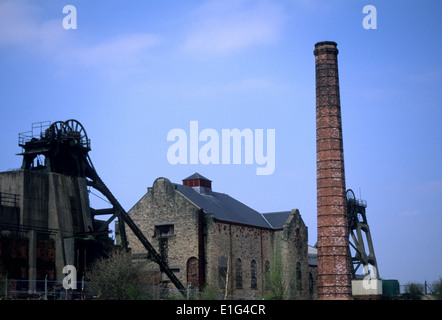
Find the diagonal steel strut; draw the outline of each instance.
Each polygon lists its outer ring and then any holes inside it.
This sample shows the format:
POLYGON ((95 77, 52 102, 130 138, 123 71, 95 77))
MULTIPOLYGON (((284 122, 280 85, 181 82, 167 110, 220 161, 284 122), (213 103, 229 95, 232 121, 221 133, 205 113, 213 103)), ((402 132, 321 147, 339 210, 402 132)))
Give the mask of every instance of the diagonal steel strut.
POLYGON ((114 207, 116 212, 113 215, 100 229, 106 228, 108 224, 113 221, 119 214, 135 235, 151 255, 154 261, 159 265, 162 272, 164 272, 184 297, 186 294, 186 289, 150 243, 139 228, 130 217, 110 191, 98 175, 92 164, 92 163, 88 155, 88 178, 92 179, 88 183, 88 184, 103 194, 114 207))

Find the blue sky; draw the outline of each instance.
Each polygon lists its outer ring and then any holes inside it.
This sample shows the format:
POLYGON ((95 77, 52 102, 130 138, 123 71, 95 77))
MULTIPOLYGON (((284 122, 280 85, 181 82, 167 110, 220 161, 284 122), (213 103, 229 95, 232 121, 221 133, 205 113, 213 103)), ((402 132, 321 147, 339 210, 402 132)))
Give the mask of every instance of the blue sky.
MULTIPOLYGON (((143 196, 156 178, 163 176, 176 183, 195 172, 212 179, 214 191, 227 193, 260 212, 282 211, 298 208, 309 229, 309 244, 316 243, 315 75, 313 49, 316 42, 330 40, 338 43, 341 98, 347 188, 351 188, 368 203, 367 212, 381 277, 400 281, 431 282, 442 276, 442 211, 440 205, 442 197, 442 128, 442 59, 442 1, 317 0, 285 1, 246 0, 200 1, 130 1, 48 0, 44 1, 0 0, 0 131, 2 144, 0 171, 21 167, 17 133, 30 130, 33 122, 76 119, 83 124, 92 142, 91 157, 99 174, 127 211, 143 196), (169 164, 166 151, 172 144, 166 137, 170 130, 179 128, 189 133, 190 121, 198 121, 200 131, 208 127, 220 133, 224 129, 275 129, 275 171, 270 175, 256 175, 256 164, 169 164), (377 29, 366 30, 362 26, 364 5, 374 5, 377 10, 377 29), (64 30, 62 8, 73 4, 77 11, 77 30, 64 30)), ((97 207, 107 205, 98 201, 97 207)))

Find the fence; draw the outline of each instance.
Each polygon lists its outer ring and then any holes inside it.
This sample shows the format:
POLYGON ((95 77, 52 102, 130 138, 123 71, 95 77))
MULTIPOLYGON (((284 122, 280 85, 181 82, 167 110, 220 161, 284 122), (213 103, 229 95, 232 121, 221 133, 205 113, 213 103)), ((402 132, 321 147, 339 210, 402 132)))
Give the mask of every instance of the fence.
MULTIPOLYGON (((5 299, 14 299, 18 300, 22 299, 47 300, 79 300, 106 299, 108 298, 93 293, 93 287, 94 283, 83 280, 77 281, 75 290, 70 289, 68 290, 64 289, 62 281, 48 280, 30 280, 0 279, 0 300, 5 299)), ((138 299, 161 300, 171 299, 204 300, 253 300, 257 297, 234 296, 221 294, 215 289, 208 288, 203 292, 189 288, 182 295, 177 289, 165 287, 160 285, 139 285, 125 288, 125 295, 122 299, 138 299)), ((412 293, 418 296, 436 294, 435 290, 430 283, 425 282, 420 284, 416 283, 408 284, 399 286, 399 295, 406 296, 412 293)))
MULTIPOLYGON (((81 300, 104 299, 109 299, 109 295, 95 295, 94 283, 83 280, 77 281, 75 290, 71 289, 68 290, 64 289, 62 281, 48 280, 27 280, 5 279, 0 279, 0 300, 5 299, 24 300, 81 300)), ((216 290, 208 290, 201 292, 195 289, 189 288, 183 294, 174 288, 170 288, 159 285, 138 285, 124 288, 124 295, 120 299, 127 299, 165 300, 170 299, 201 300, 253 300, 257 297, 234 296, 221 294, 216 290)), ((113 297, 112 299, 118 299, 118 297, 113 297)))
POLYGON ((414 283, 402 285, 398 286, 400 287, 400 294, 408 293, 410 290, 410 286, 414 286, 414 288, 416 288, 418 292, 424 295, 430 295, 435 294, 435 291, 431 284, 430 284, 425 281, 422 285, 422 283, 414 283))
POLYGON ((28 299, 43 300, 70 300, 74 299, 79 300, 86 299, 87 295, 84 289, 86 282, 82 281, 77 281, 77 290, 65 290, 63 287, 62 281, 46 280, 27 280, 5 279, 0 279, 0 299, 16 299, 18 300, 23 299, 30 300, 28 299))

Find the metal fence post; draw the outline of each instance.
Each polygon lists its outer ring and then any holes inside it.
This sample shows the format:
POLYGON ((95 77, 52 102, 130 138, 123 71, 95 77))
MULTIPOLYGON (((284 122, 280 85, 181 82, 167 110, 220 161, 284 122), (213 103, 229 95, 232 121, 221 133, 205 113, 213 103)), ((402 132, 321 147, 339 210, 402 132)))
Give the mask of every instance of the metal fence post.
POLYGON ((6 273, 5 284, 5 297, 7 300, 8 296, 8 273, 6 273))
POLYGON ((84 274, 82 278, 81 291, 81 300, 84 300, 84 287, 85 277, 84 274))
POLYGON ((47 300, 48 300, 48 275, 46 275, 45 278, 45 288, 44 299, 47 300))

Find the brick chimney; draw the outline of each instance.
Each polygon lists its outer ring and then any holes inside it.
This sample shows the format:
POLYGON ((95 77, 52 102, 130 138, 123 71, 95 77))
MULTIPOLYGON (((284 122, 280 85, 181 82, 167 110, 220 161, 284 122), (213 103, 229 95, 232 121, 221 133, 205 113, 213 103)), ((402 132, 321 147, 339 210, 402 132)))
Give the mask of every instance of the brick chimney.
POLYGON ((339 83, 337 59, 338 51, 336 42, 327 41, 316 43, 314 52, 316 65, 316 135, 317 157, 317 226, 318 240, 317 244, 318 252, 318 299, 352 299, 350 259, 348 236, 345 177, 340 102, 339 83))

